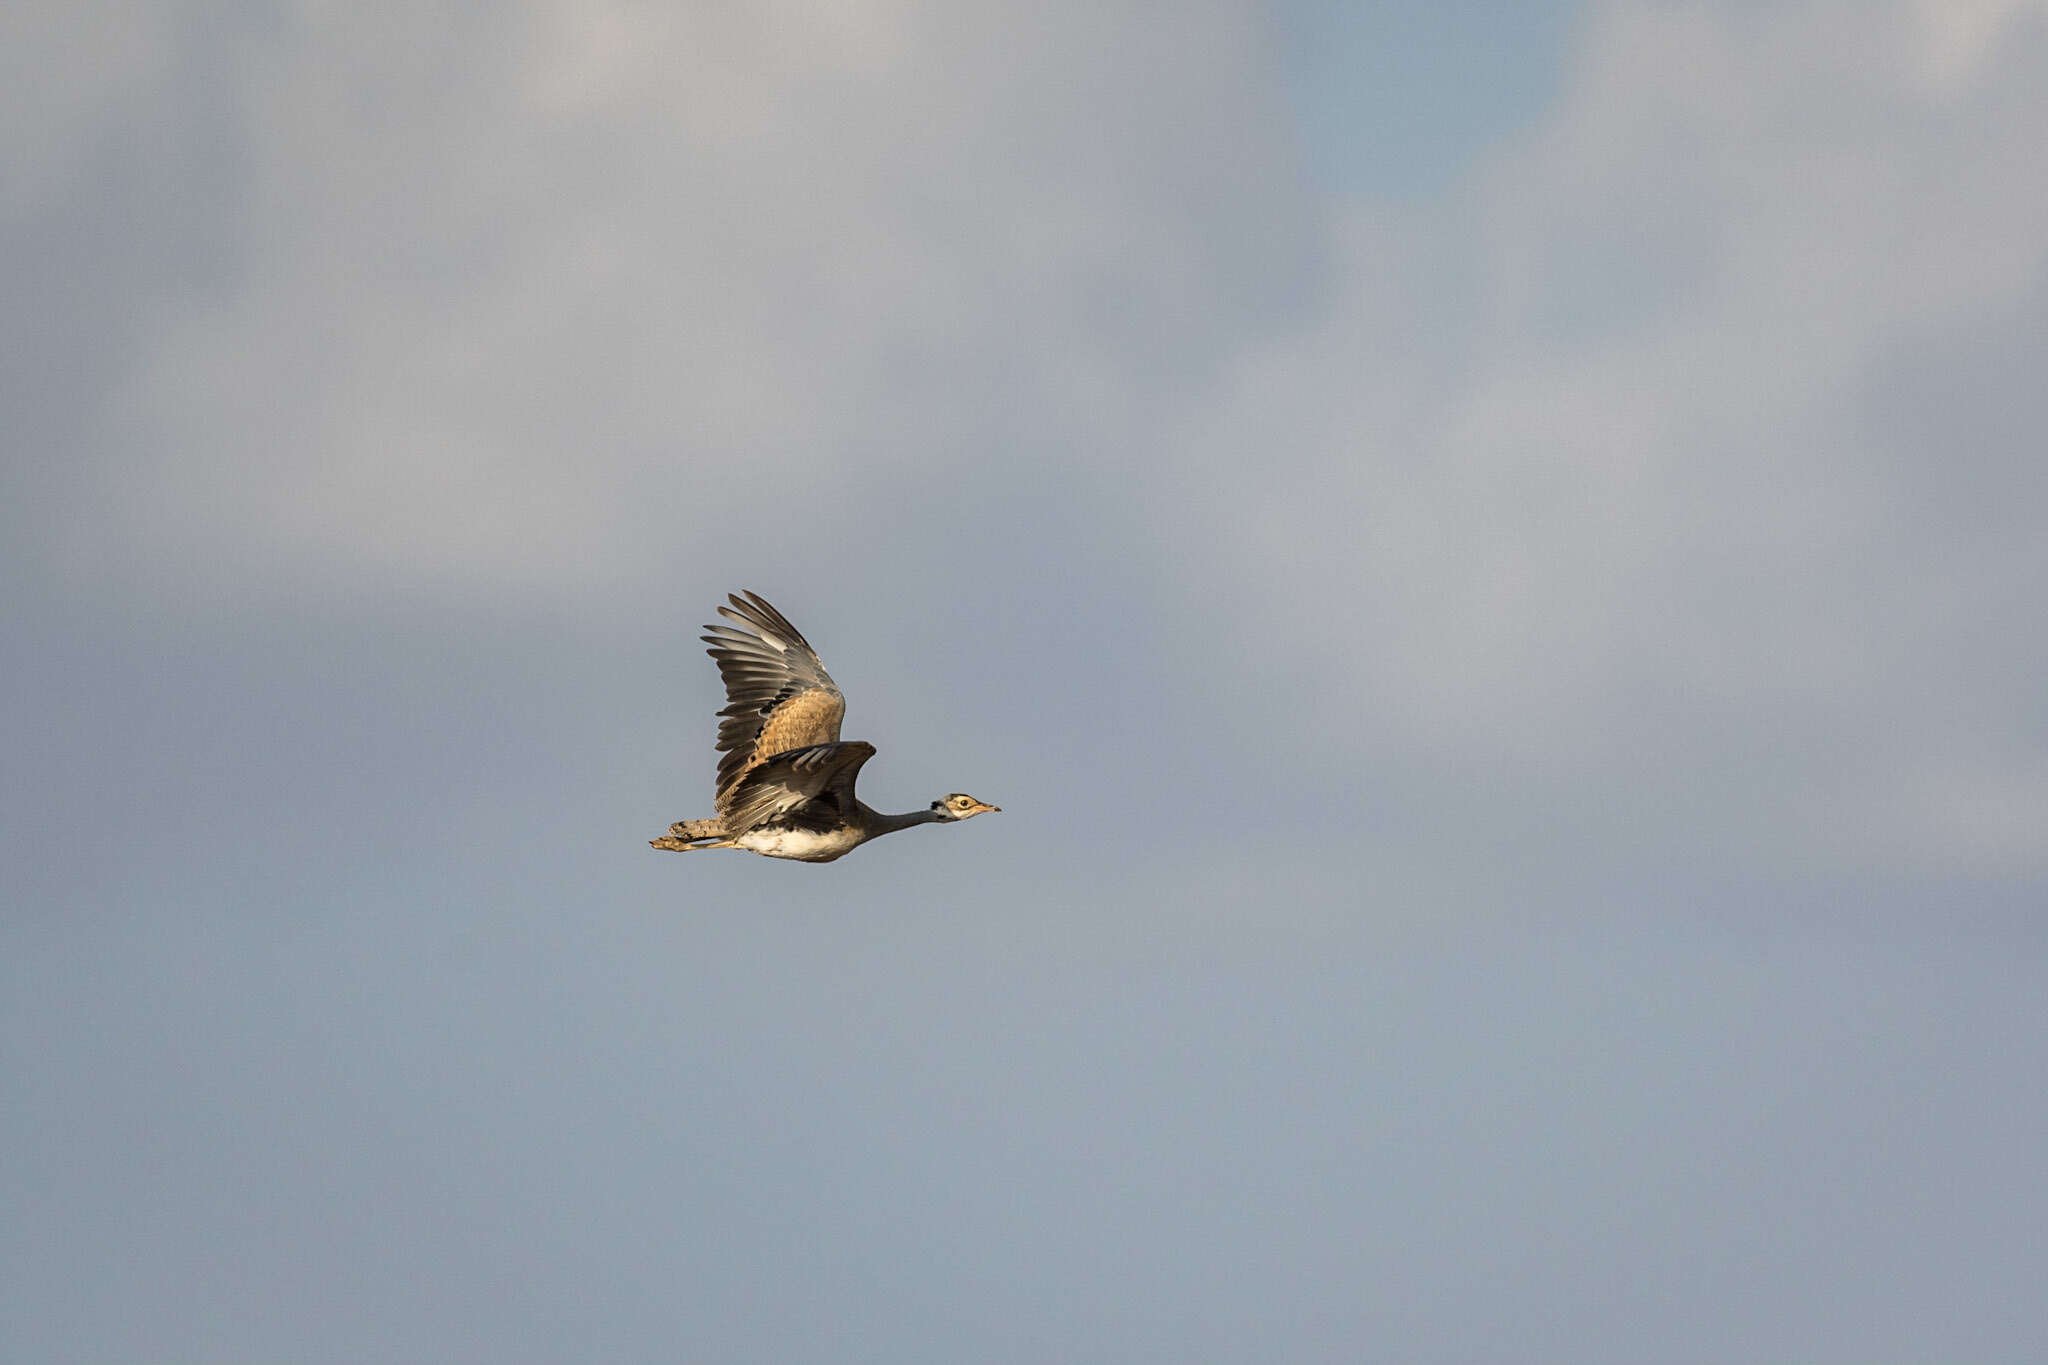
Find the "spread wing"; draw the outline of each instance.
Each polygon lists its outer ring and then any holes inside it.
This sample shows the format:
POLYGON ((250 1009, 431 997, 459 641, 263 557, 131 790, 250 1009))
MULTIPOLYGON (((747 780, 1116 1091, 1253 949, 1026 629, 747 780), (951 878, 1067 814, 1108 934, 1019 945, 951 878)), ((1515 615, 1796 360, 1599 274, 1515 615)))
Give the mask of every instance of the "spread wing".
POLYGON ((729 837, 774 819, 823 796, 835 803, 840 814, 851 814, 854 784, 861 766, 877 751, 865 740, 816 744, 775 754, 743 774, 729 797, 720 800, 729 837))
POLYGON ((730 606, 718 607, 719 614, 738 625, 707 625, 708 654, 718 663, 728 702, 722 709, 716 748, 722 753, 715 786, 717 811, 731 822, 740 787, 748 774, 779 754, 838 742, 845 700, 809 643, 770 603, 752 592, 729 596, 730 606))

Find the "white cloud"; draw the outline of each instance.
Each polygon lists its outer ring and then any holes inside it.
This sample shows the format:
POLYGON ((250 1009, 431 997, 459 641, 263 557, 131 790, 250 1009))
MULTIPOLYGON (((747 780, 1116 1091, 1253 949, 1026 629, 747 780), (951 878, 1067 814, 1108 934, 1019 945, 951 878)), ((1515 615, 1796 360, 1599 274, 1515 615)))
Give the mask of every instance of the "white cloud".
POLYGON ((1226 8, 1184 11, 1166 34, 1134 12, 1080 5, 969 19, 949 5, 783 5, 731 9, 541 1, 484 15, 406 5, 311 6, 251 45, 234 77, 249 152, 235 231, 248 253, 233 287, 178 299, 124 402, 123 423, 136 457, 89 491, 78 544, 123 540, 267 590, 303 572, 579 591, 644 583, 684 541, 763 514, 736 484, 762 478, 796 486, 775 516, 839 518, 841 485, 938 458, 995 405, 1048 411, 1073 394, 1099 399, 1182 345, 1218 346, 1231 316, 1262 306, 1241 262, 1281 251, 1236 216, 1236 197, 1266 181, 1280 103, 1243 65, 1252 25, 1226 8))
POLYGON ((2011 26, 2030 17, 2038 22, 2048 14, 2048 4, 2041 0, 1916 0, 1914 8, 1921 32, 1921 71, 1926 82, 1937 91, 1954 92, 1973 78, 2011 26))
MULTIPOLYGON (((1434 216, 1402 223, 1363 203, 1339 235, 1346 279, 1320 326, 1243 356, 1218 404, 1194 409, 1183 428, 1219 493, 1204 531, 1235 545, 1212 590, 1286 640, 1266 689, 1319 707, 1315 731, 1352 757, 1486 768, 1503 799, 1589 801, 1625 818, 1641 802, 1698 803, 1722 824, 1698 838, 1826 843, 1840 856, 1925 858, 1936 843, 1973 866, 1987 844, 2045 856, 2048 756, 2039 749, 2038 704, 2008 690, 2015 655, 1981 654, 1978 673, 1951 668, 1959 616, 2048 589, 2048 556, 1927 519, 1910 502, 1921 471, 2032 468, 2038 450, 2014 446, 1959 462, 1942 446, 1879 452, 1870 443, 1873 388, 1904 347, 2006 324, 2014 306, 2043 310, 2048 224, 2048 31, 1979 72, 1967 113, 1916 84, 1910 12, 1820 5, 1734 13, 1721 6, 1609 4, 1595 14, 1566 97, 1434 216), (1914 563, 1945 557, 1955 590, 1937 603, 1913 591, 1914 563), (2004 812, 1966 836, 1959 818, 1927 823, 1930 810, 2004 812)), ((2038 479, 2003 481, 2048 511, 2038 479)), ((1979 399, 2009 406, 2026 395, 1998 390, 1979 399)))
POLYGON ((2038 605, 2048 570, 2029 535, 1980 532, 1971 517, 2045 502, 2018 438, 2022 380, 1972 390, 1965 415, 1935 386, 1895 383, 2048 311, 2048 28, 2037 6, 1601 4, 1587 16, 1561 100, 1438 203, 1397 207, 1306 194, 1257 16, 1226 4, 1179 11, 1169 30, 1135 9, 1076 4, 1014 15, 921 4, 700 7, 535 0, 482 14, 408 5, 306 6, 233 44, 225 81, 241 138, 222 232, 242 247, 237 270, 149 303, 140 361, 116 408, 122 456, 82 470, 60 530, 76 563, 126 547, 129 574, 193 579, 218 601, 369 590, 552 598, 579 608, 775 555, 834 582, 855 559, 883 581, 910 571, 934 536, 972 544, 1004 511, 901 532, 894 502, 916 486, 1012 488, 988 452, 1025 453, 1079 513, 1014 532, 1040 551, 1020 573, 1070 574, 1069 536, 1095 536, 1181 601, 1194 688, 1288 699, 1282 718, 1239 706, 1273 763, 1466 772, 1505 803, 1591 804, 1672 840, 1826 842, 1845 860, 1900 849, 1975 865, 2031 843, 2048 776, 2023 650, 1975 628, 1998 605, 2038 605), (1962 458, 1942 434, 1993 432, 1962 458))
POLYGON ((21 4, 0 9, 0 210, 20 212, 61 189, 89 158, 93 140, 141 102, 142 95, 163 80, 173 62, 173 7, 158 0, 74 0, 65 4, 21 4))

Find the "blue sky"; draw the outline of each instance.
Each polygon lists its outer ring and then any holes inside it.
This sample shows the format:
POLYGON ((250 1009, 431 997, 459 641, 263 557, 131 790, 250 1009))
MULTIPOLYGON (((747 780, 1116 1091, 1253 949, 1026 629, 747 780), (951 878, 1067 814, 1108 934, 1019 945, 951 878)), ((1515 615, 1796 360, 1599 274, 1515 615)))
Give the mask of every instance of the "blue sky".
POLYGON ((2048 729, 2039 356, 2048 314, 2048 10, 2037 2, 1191 7, 874 4, 722 8, 536 0, 490 13, 443 5, 25 4, 0 21, 6 452, 0 483, 7 659, 0 808, 0 1354, 15 1359, 2001 1361, 2039 1360, 2048 1138, 2048 729), (846 735, 876 742, 862 795, 891 810, 964 789, 1005 808, 965 827, 908 831, 825 867, 654 854, 643 841, 709 805, 716 678, 696 628, 737 587, 760 590, 802 626, 850 697, 846 735))
POLYGON ((1442 191, 1500 139, 1539 118, 1545 106, 1558 97, 1578 6, 1566 3, 1503 3, 1499 0, 1453 0, 1433 6, 1374 0, 1299 0, 1274 7, 1286 100, 1302 134, 1310 173, 1335 190, 1398 199, 1442 191))

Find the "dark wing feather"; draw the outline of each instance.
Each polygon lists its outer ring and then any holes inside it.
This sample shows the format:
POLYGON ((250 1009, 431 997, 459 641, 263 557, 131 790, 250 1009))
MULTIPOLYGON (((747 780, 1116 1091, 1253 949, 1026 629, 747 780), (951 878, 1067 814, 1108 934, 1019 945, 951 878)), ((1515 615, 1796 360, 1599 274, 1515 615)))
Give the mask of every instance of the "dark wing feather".
POLYGON ((719 613, 738 626, 710 625, 704 639, 720 670, 728 701, 720 713, 717 749, 721 753, 716 786, 718 811, 730 819, 734 797, 746 774, 777 754, 838 741, 845 700, 807 641, 783 615, 758 594, 730 595, 730 606, 720 606, 719 613))
POLYGON ((744 774, 722 808, 729 837, 791 813, 830 790, 845 797, 840 814, 850 814, 853 786, 860 768, 877 750, 865 740, 816 744, 770 756, 744 774))

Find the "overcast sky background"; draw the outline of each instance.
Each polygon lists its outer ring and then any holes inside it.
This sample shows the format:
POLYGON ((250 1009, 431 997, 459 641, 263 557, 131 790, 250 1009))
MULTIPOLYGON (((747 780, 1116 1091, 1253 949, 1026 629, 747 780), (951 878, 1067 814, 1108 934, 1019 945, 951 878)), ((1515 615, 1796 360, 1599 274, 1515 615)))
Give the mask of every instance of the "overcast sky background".
POLYGON ((1038 4, 25 0, 0 16, 3 775, 0 779, 0 1355, 18 1361, 2040 1361, 2048 1350, 2048 512, 2048 2, 1518 3, 1038 4), (804 628, 850 697, 846 735, 877 743, 862 794, 886 810, 966 789, 1005 813, 892 838, 827 867, 647 850, 671 819, 708 814, 716 679, 696 629, 732 588, 760 590, 804 628))

